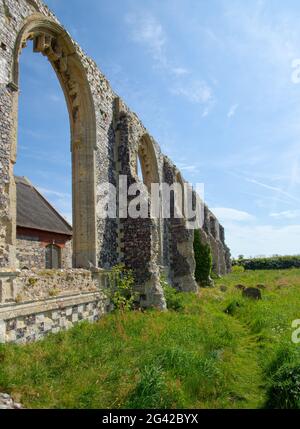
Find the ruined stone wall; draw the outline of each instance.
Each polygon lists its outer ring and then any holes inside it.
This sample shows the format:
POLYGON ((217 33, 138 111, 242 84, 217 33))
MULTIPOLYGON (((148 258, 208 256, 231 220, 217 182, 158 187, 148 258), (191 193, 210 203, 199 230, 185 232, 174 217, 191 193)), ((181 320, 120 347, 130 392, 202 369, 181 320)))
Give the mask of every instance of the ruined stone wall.
POLYGON ((92 323, 97 321, 105 314, 110 311, 110 306, 106 298, 99 293, 95 292, 59 298, 54 298, 39 302, 35 302, 23 304, 10 304, 0 307, 0 343, 12 343, 23 344, 43 339, 46 336, 51 333, 57 333, 71 328, 78 323, 83 321, 87 321, 92 323))
POLYGON ((94 292, 100 289, 103 291, 108 288, 109 276, 107 271, 97 269, 93 270, 75 269, 60 269, 56 270, 38 269, 32 269, 30 270, 19 270, 14 272, 4 271, 0 271, 0 307, 8 302, 15 302, 20 303, 22 302, 41 301, 52 297, 67 296, 74 294, 90 292, 94 292))
MULTIPOLYGON (((165 226, 164 230, 165 232, 164 241, 166 248, 168 245, 168 249, 165 252, 165 256, 169 262, 170 273, 169 275, 171 282, 176 289, 180 291, 197 291, 197 285, 194 278, 195 264, 193 248, 194 231, 186 228, 186 219, 174 217, 176 195, 173 193, 171 197, 170 211, 171 217, 164 220, 165 226)), ((178 182, 179 171, 171 161, 165 156, 163 166, 164 182, 170 185, 178 182)), ((182 203, 183 201, 184 193, 182 191, 182 203)), ((183 188, 183 180, 180 184, 183 188)))
POLYGON ((42 300, 56 296, 64 296, 71 295, 75 293, 91 292, 96 291, 98 286, 96 281, 94 280, 90 271, 86 270, 73 269, 65 270, 23 270, 16 279, 17 293, 16 302, 24 302, 38 300, 42 300))
POLYGON ((98 269, 90 270, 70 269, 68 270, 28 270, 12 272, 4 270, 0 272, 0 343, 7 343, 12 342, 21 344, 41 339, 50 333, 56 333, 62 330, 67 330, 82 321, 96 322, 104 315, 112 310, 108 291, 110 283, 109 272, 98 269))
POLYGON ((231 257, 229 248, 225 245, 225 232, 223 226, 219 224, 217 219, 206 205, 204 208, 204 220, 203 229, 201 234, 203 241, 209 244, 211 248, 213 260, 213 272, 216 274, 221 276, 230 272, 231 268, 231 257))
MULTIPOLYGON (((165 308, 165 302, 159 280, 160 272, 167 272, 172 285, 181 290, 196 290, 194 275, 193 232, 186 228, 186 219, 180 222, 162 219, 125 219, 117 213, 116 218, 104 219, 100 216, 98 201, 106 182, 119 186, 119 174, 127 174, 129 184, 140 181, 136 173, 136 163, 138 152, 143 153, 144 179, 146 185, 154 181, 160 183, 166 179, 172 182, 178 175, 178 170, 162 153, 159 146, 149 134, 139 119, 114 92, 94 61, 87 57, 44 4, 39 0, 0 0, 0 154, 0 267, 16 268, 15 186, 13 176, 13 167, 16 160, 17 146, 18 60, 20 51, 28 38, 33 39, 36 52, 41 53, 50 61, 64 91, 70 117, 73 179, 74 233, 74 266, 78 268, 102 267, 109 268, 121 261, 134 270, 137 281, 137 289, 140 293, 141 305, 165 308)), ((215 233, 207 232, 207 239, 212 246, 215 271, 223 274, 228 268, 228 254, 224 242, 215 233)))

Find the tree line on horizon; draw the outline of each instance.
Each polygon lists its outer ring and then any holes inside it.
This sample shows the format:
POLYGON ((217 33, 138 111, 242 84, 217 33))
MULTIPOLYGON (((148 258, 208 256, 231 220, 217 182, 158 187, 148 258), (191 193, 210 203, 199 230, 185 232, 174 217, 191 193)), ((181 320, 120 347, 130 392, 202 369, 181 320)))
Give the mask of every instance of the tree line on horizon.
POLYGON ((242 254, 236 259, 232 259, 232 266, 238 266, 242 267, 246 270, 260 270, 277 269, 281 269, 300 268, 300 255, 288 255, 284 256, 276 255, 269 257, 263 257, 245 258, 242 254))

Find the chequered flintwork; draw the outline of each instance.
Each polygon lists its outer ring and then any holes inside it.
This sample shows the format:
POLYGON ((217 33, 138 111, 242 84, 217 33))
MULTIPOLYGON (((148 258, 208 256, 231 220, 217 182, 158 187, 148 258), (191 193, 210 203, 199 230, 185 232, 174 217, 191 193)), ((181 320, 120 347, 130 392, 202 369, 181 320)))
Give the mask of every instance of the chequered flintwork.
POLYGON ((22 344, 35 341, 40 340, 49 334, 55 334, 61 331, 68 330, 78 323, 86 321, 91 323, 96 322, 111 309, 107 299, 97 293, 82 296, 79 295, 41 303, 39 303, 31 309, 29 304, 18 305, 18 311, 16 311, 16 305, 12 306, 0 307, 0 316, 3 320, 0 320, 0 343, 12 343, 22 344), (47 307, 51 308, 43 310, 47 307))

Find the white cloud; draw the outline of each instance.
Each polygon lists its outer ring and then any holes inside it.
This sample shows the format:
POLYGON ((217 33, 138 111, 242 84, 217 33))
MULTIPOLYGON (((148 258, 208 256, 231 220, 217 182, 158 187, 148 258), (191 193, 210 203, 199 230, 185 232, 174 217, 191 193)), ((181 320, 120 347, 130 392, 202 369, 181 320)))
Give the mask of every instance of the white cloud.
POLYGON ((56 196, 54 197, 70 199, 71 197, 71 195, 67 193, 63 193, 58 191, 46 188, 41 187, 37 187, 38 191, 42 194, 56 196))
POLYGON ((247 212, 239 210, 232 208, 225 208, 221 207, 219 208, 215 208, 211 209, 213 213, 217 216, 221 223, 229 222, 242 221, 250 221, 255 219, 255 217, 247 212))
POLYGON ((294 219, 299 217, 300 219, 300 210, 287 210, 285 211, 270 213, 270 216, 274 218, 289 219, 294 219))
MULTIPOLYGON (((32 138, 40 140, 41 140, 48 136, 47 135, 46 133, 42 134, 44 133, 39 132, 29 129, 22 128, 22 133, 23 133, 32 138)), ((29 145, 28 147, 27 145, 26 150, 32 150, 32 149, 29 145)), ((23 147, 24 148, 25 148, 24 144, 23 147)))
POLYGON ((239 5, 235 2, 224 2, 225 10, 225 15, 229 21, 232 27, 239 30, 240 37, 230 38, 231 46, 238 50, 238 53, 249 57, 250 54, 255 54, 256 57, 260 56, 263 61, 278 68, 270 77, 277 79, 278 77, 277 73, 279 69, 286 70, 290 68, 291 60, 297 57, 299 51, 297 46, 299 42, 299 34, 295 30, 297 27, 297 17, 291 15, 281 16, 271 15, 267 13, 268 4, 264 1, 254 1, 248 4, 243 2, 239 5))
POLYGON ((207 117, 210 111, 210 109, 209 108, 205 108, 202 113, 201 117, 203 118, 207 117))
POLYGON ((177 163, 178 167, 181 171, 186 171, 191 173, 192 172, 197 172, 199 169, 200 168, 196 165, 192 164, 180 163, 181 162, 177 163))
POLYGON ((203 79, 192 79, 190 70, 183 66, 179 66, 170 59, 167 48, 167 35, 161 23, 152 15, 148 13, 141 12, 139 13, 130 13, 125 16, 125 21, 130 28, 132 40, 146 48, 151 55, 154 61, 154 65, 159 69, 168 75, 170 88, 170 92, 175 95, 180 96, 192 103, 199 104, 205 106, 202 114, 202 118, 208 115, 214 104, 214 99, 211 88, 203 79))
POLYGON ((41 187, 37 187, 38 190, 49 202, 71 225, 72 223, 72 198, 71 194, 62 192, 52 189, 41 187))
POLYGON ((295 133, 295 143, 288 148, 285 152, 283 157, 286 165, 286 178, 288 182, 290 188, 298 187, 300 183, 300 146, 299 141, 300 129, 298 129, 299 123, 298 125, 298 120, 299 114, 295 119, 297 122, 295 133))
POLYGON ((172 65, 167 56, 167 35, 161 23, 150 13, 141 12, 139 13, 130 13, 125 16, 125 21, 131 29, 131 37, 133 41, 145 47, 151 54, 156 64, 170 73, 177 77, 181 77, 190 73, 188 69, 184 67, 172 65))
POLYGON ((230 247, 232 255, 235 257, 241 254, 249 256, 280 254, 285 255, 300 254, 299 246, 300 238, 300 224, 280 226, 279 227, 267 224, 259 224, 256 217, 247 212, 231 208, 215 208, 211 210, 217 217, 225 228, 226 240, 227 245, 230 247))
POLYGON ((70 212, 62 212, 61 214, 67 221, 71 226, 72 224, 72 213, 70 212))
POLYGON ((171 70, 175 75, 180 76, 186 75, 190 73, 186 68, 180 67, 175 67, 171 70))
POLYGON ((180 95, 186 98, 189 102, 204 104, 208 102, 211 102, 213 98, 211 88, 203 81, 194 81, 189 84, 185 85, 179 85, 173 88, 171 92, 176 95, 180 95))
POLYGON ((62 95, 58 95, 53 93, 51 94, 49 94, 49 100, 56 103, 57 102, 63 101, 62 95))
POLYGON ((165 53, 164 51, 166 43, 166 36, 164 31, 161 25, 154 16, 148 13, 143 13, 137 14, 133 13, 131 14, 127 14, 125 18, 126 23, 130 26, 132 39, 137 43, 141 44, 147 48, 155 60, 165 65, 166 61, 165 53))
POLYGON ((288 255, 299 254, 300 230, 300 225, 291 225, 280 227, 275 227, 271 225, 244 225, 230 222, 224 224, 226 235, 226 241, 230 248, 233 256, 237 256, 239 254, 243 254, 246 256, 254 256, 262 254, 267 255, 279 254, 284 255, 288 255))
POLYGON ((277 187, 267 184, 260 182, 254 179, 248 179, 250 178, 246 179, 247 182, 255 184, 266 189, 271 190, 287 197, 290 199, 291 199, 298 202, 300 201, 300 199, 278 187, 277 187))
POLYGON ((200 105, 204 108, 200 117, 204 118, 210 113, 215 103, 215 100, 213 95, 212 90, 205 81, 200 80, 196 81, 190 81, 184 80, 183 82, 177 83, 172 87, 170 88, 170 92, 176 96, 180 96, 184 98, 191 103, 200 105))
POLYGON ((234 116, 236 112, 236 111, 239 106, 238 104, 235 104, 231 106, 227 114, 227 117, 230 118, 234 116))

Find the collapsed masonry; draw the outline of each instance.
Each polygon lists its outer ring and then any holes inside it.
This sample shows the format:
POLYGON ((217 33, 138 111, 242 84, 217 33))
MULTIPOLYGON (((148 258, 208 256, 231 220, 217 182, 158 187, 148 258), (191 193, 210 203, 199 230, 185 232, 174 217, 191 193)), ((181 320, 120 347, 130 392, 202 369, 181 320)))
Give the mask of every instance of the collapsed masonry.
MULTIPOLYGON (((20 274, 15 274, 18 270, 16 231, 16 186, 13 171, 17 153, 18 104, 19 86, 19 56, 29 40, 33 41, 34 51, 48 58, 59 80, 65 96, 70 118, 73 183, 73 267, 83 269, 109 269, 117 263, 123 263, 134 270, 141 305, 165 308, 165 302, 159 279, 162 272, 166 273, 173 287, 183 291, 194 291, 198 288, 194 278, 193 230, 187 228, 187 219, 119 218, 113 219, 100 217, 97 205, 103 184, 108 182, 118 187, 120 175, 127 175, 129 185, 140 181, 137 172, 137 158, 141 163, 144 183, 149 188, 152 183, 169 183, 184 182, 179 170, 163 153, 138 118, 114 92, 94 61, 87 57, 49 9, 39 0, 0 0, 0 7, 0 208, 0 278, 2 301, 15 301, 17 293, 15 285, 20 283, 20 274)), ((204 224, 201 230, 203 238, 212 248, 214 272, 224 275, 230 268, 230 254, 224 240, 224 229, 205 205, 204 212, 204 224)))

